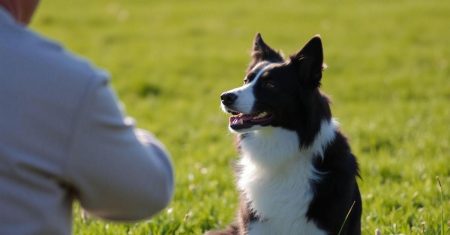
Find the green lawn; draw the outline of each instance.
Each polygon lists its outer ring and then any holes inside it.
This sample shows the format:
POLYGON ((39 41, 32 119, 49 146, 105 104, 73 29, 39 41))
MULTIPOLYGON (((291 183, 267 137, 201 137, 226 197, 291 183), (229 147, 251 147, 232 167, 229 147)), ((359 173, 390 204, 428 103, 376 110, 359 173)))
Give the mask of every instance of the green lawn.
POLYGON ((131 224, 109 223, 98 220, 81 218, 79 210, 75 210, 74 234, 200 234, 206 230, 224 226, 233 220, 237 203, 233 174, 230 165, 237 157, 233 144, 233 136, 227 132, 227 116, 219 110, 219 93, 240 84, 249 60, 249 52, 255 32, 261 32, 268 43, 288 54, 296 52, 313 34, 321 34, 324 43, 325 59, 329 67, 324 74, 323 90, 332 97, 334 113, 350 140, 361 166, 362 178, 359 182, 363 197, 363 234, 373 234, 378 227, 384 234, 449 234, 450 212, 450 22, 450 1, 439 0, 359 1, 241 1, 237 0, 215 1, 178 1, 44 0, 41 5, 31 27, 40 32, 63 43, 69 49, 88 58, 94 63, 110 72, 113 86, 126 106, 128 114, 136 118, 140 127, 151 130, 165 143, 172 154, 176 172, 176 193, 172 204, 153 220, 131 224), (436 176, 441 179, 443 194, 440 193, 436 176))

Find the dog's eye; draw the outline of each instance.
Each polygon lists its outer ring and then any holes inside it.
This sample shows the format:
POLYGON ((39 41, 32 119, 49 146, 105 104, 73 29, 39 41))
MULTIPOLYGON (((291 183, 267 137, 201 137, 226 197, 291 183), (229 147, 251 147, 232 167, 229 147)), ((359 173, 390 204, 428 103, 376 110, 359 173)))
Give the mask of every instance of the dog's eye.
POLYGON ((263 87, 270 89, 271 89, 275 88, 275 84, 273 82, 269 81, 265 81, 263 84, 263 87))

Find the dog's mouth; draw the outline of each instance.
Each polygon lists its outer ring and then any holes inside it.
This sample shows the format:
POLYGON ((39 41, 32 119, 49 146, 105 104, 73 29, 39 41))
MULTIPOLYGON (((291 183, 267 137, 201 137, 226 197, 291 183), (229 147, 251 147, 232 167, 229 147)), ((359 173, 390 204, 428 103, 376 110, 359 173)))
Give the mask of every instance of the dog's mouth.
POLYGON ((230 112, 234 115, 229 118, 229 123, 230 127, 234 130, 246 129, 251 127, 255 125, 265 125, 269 124, 272 120, 273 119, 273 115, 272 114, 267 112, 263 112, 252 114, 246 114, 235 112, 230 112))

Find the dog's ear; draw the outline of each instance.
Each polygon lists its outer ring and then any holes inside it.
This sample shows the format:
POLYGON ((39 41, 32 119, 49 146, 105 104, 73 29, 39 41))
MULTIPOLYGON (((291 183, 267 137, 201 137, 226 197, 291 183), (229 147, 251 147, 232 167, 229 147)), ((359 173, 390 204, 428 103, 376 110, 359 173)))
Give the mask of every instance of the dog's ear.
POLYGON ((296 54, 291 57, 291 62, 298 67, 301 79, 304 84, 316 87, 320 86, 320 81, 322 77, 322 70, 324 69, 323 58, 323 51, 322 42, 320 36, 316 35, 296 54))
POLYGON ((260 33, 257 33, 254 40, 253 45, 252 52, 251 54, 252 60, 249 66, 250 70, 253 66, 262 61, 279 62, 283 62, 284 60, 282 55, 273 49, 264 42, 260 33))

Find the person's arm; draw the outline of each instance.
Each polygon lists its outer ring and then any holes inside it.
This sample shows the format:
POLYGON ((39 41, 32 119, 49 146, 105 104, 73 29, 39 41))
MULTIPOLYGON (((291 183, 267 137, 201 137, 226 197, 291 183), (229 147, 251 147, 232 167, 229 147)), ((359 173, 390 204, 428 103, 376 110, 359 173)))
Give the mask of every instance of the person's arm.
POLYGON ((77 121, 69 149, 69 157, 64 168, 68 182, 71 184, 82 207, 92 214, 102 218, 114 220, 136 220, 149 218, 167 206, 171 199, 173 191, 173 178, 172 167, 167 153, 162 144, 149 133, 135 129, 131 123, 127 123, 118 107, 118 101, 106 82, 91 88, 82 104, 78 114, 77 121))

